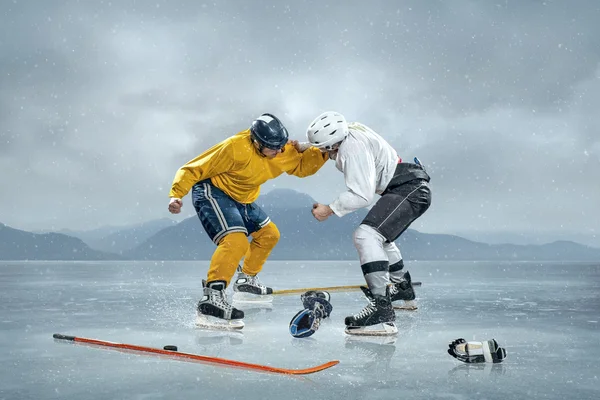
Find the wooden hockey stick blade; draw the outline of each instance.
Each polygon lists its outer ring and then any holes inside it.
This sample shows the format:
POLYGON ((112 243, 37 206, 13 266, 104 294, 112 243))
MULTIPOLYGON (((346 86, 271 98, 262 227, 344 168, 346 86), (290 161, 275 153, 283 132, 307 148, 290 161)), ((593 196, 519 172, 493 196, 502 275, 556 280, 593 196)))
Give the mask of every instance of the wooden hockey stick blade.
POLYGON ((318 366, 302 369, 289 369, 273 367, 265 365, 255 364, 215 357, 206 356, 194 354, 148 347, 86 338, 73 336, 64 335, 56 333, 52 337, 56 339, 102 346, 110 348, 130 350, 161 355, 189 360, 212 363, 258 371, 283 374, 300 375, 315 373, 339 364, 339 360, 330 361, 318 366))
MULTIPOLYGON (((339 286, 323 287, 307 288, 287 289, 277 290, 273 290, 273 295, 280 295, 293 294, 304 293, 308 291, 350 291, 359 290, 361 286, 366 286, 364 285, 349 285, 347 286, 339 286)), ((412 284, 414 286, 421 286, 422 284, 421 282, 417 282, 413 281, 412 284)))

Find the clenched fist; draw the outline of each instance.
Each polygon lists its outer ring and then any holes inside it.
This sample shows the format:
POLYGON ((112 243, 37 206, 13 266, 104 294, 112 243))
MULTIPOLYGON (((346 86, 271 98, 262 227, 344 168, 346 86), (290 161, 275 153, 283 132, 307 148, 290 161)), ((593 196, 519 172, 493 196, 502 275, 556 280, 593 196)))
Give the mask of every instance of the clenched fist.
POLYGON ((178 198, 171 198, 168 208, 169 212, 173 213, 171 214, 176 214, 180 213, 182 205, 182 200, 178 198))

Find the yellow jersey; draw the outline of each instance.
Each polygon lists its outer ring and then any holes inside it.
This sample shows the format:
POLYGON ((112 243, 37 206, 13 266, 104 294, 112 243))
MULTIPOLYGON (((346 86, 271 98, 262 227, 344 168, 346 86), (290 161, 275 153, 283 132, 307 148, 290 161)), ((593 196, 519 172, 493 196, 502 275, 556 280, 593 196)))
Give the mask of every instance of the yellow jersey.
POLYGON ((283 149, 282 153, 271 159, 262 156, 252 142, 249 128, 224 140, 188 162, 177 171, 170 192, 170 197, 183 198, 197 182, 210 178, 212 184, 220 189, 236 201, 243 204, 248 204, 254 202, 260 194, 260 185, 284 173, 300 177, 305 177, 316 173, 328 159, 327 153, 322 153, 319 149, 312 147, 301 153, 297 151, 293 145, 287 144, 283 149))

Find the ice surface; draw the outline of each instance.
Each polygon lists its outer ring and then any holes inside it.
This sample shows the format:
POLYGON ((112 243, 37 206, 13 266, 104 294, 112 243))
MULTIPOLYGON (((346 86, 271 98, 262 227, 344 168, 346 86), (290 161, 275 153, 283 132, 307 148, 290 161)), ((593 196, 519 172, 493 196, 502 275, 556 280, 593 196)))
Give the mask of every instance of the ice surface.
MULTIPOLYGON (((333 313, 313 337, 294 340, 288 332, 289 321, 302 306, 299 295, 275 296, 272 307, 258 304, 244 308, 246 326, 241 333, 200 331, 194 327, 194 306, 200 295, 200 283, 206 273, 208 262, 108 262, 72 263, 50 262, 5 262, 0 265, 0 366, 0 399, 364 399, 514 399, 533 398, 556 399, 600 399, 599 369, 596 362, 600 357, 600 266, 580 263, 510 263, 406 262, 412 276, 424 285, 416 288, 419 311, 397 311, 398 336, 394 342, 376 338, 359 340, 344 335, 344 316, 358 312, 366 303, 360 292, 332 292, 333 313), (53 332, 160 348, 170 343, 178 346, 181 351, 285 368, 305 368, 338 359, 341 363, 325 371, 300 377, 256 372, 209 364, 179 361, 159 356, 110 350, 53 340, 53 332), (507 360, 499 365, 471 366, 459 363, 446 353, 448 342, 459 337, 469 340, 496 339, 508 352, 507 360)), ((363 283, 359 266, 353 262, 272 262, 267 263, 260 280, 276 289, 355 284, 363 283)))

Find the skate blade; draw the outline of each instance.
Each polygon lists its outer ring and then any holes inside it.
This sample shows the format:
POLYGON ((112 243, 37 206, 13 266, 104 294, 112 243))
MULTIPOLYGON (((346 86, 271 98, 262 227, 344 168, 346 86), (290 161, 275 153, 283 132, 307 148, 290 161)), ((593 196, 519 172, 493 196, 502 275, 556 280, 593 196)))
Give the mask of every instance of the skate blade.
POLYGON ((416 311, 418 308, 416 303, 413 299, 408 301, 404 301, 404 303, 402 304, 393 305, 393 308, 396 310, 412 311, 416 311))
POLYGON ((350 345, 357 343, 361 344, 364 343, 368 343, 380 345, 392 345, 396 343, 397 339, 397 335, 376 336, 370 335, 372 336, 358 335, 349 335, 345 337, 345 344, 350 345))
POLYGON ((259 295, 250 293, 242 292, 234 292, 233 297, 232 295, 232 300, 236 302, 255 303, 272 303, 273 299, 273 295, 259 295))
POLYGON ((243 320, 226 320, 218 318, 212 316, 208 316, 200 314, 196 318, 195 324, 197 328, 213 330, 222 330, 226 331, 237 330, 243 329, 245 325, 243 320))
POLYGON ((395 335, 399 332, 394 322, 387 322, 369 326, 361 327, 354 327, 346 326, 345 333, 350 335, 365 336, 388 336, 395 335))

